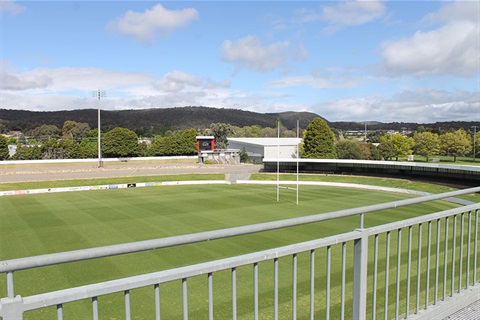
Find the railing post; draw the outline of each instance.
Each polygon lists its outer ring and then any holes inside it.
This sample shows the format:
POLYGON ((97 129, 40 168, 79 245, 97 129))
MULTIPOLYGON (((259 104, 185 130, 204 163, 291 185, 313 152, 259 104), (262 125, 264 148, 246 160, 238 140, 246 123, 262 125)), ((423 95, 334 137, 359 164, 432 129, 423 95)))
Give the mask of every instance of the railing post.
POLYGON ((368 254, 368 236, 363 234, 363 229, 357 229, 358 232, 361 233, 361 237, 354 241, 354 268, 353 291, 353 300, 352 317, 354 320, 361 319, 366 319, 367 278, 368 254))
POLYGON ((0 299, 0 315, 3 320, 23 320, 23 315, 24 311, 23 304, 23 300, 21 296, 17 296, 14 298, 6 298, 0 299))
POLYGON ((7 297, 13 299, 15 296, 14 291, 14 287, 13 272, 11 271, 6 273, 7 281, 7 297))

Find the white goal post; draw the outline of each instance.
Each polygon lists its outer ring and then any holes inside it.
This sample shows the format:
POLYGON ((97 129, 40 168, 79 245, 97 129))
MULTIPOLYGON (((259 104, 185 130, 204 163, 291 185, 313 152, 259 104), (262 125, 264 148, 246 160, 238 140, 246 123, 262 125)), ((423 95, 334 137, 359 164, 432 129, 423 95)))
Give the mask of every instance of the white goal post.
MULTIPOLYGON (((280 189, 292 190, 296 191, 296 203, 298 206, 299 200, 299 144, 297 144, 296 149, 296 183, 295 187, 287 186, 282 186, 280 182, 280 122, 278 119, 277 124, 277 142, 278 140, 277 147, 277 186, 276 190, 277 202, 281 201, 280 200, 280 189)), ((299 138, 299 122, 297 119, 297 129, 296 127, 297 134, 297 138, 299 138)))

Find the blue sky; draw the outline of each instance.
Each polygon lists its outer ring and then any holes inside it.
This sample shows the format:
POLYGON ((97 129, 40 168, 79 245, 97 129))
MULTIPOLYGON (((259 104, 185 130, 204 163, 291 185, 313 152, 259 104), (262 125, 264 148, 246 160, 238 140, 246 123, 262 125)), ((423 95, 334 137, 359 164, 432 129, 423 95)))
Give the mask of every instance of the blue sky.
POLYGON ((92 90, 103 89, 108 96, 101 101, 102 109, 111 110, 202 106, 239 109, 258 112, 311 111, 331 121, 368 121, 429 123, 437 121, 480 121, 480 2, 476 1, 166 1, 1 1, 0 108, 47 111, 97 108, 97 100, 92 97, 92 90))

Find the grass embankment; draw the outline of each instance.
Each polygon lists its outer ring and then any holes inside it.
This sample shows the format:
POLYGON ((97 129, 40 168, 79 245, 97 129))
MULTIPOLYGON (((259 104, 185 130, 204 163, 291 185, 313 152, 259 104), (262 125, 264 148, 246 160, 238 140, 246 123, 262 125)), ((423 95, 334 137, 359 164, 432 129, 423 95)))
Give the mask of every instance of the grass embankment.
MULTIPOLYGON (((301 187, 300 203, 296 206, 293 192, 285 191, 280 202, 276 202, 276 189, 272 186, 182 186, 103 190, 91 192, 13 196, 0 198, 0 260, 178 235, 296 217, 402 199, 409 197, 401 194, 355 189, 308 186, 301 187)), ((359 225, 358 216, 274 231, 190 245, 23 271, 15 272, 15 291, 22 296, 182 266, 300 242, 353 230, 359 225)), ((365 220, 366 227, 425 214, 453 207, 453 204, 438 201, 409 207, 369 214, 365 220)), ((231 276, 229 271, 214 273, 215 316, 222 319, 231 318, 231 276)), ((252 314, 252 265, 237 268, 238 317, 248 319, 252 314)), ((271 262, 260 264, 260 318, 271 318, 273 308, 273 267, 271 262)), ((188 281, 190 318, 207 318, 206 277, 198 277, 188 281)), ((161 285, 162 299, 162 317, 173 319, 182 318, 181 281, 161 285)), ((309 288, 309 252, 298 255, 298 318, 308 318, 309 288)), ((291 313, 291 258, 281 258, 279 264, 280 314, 289 317, 291 313)), ((136 319, 151 319, 153 314, 153 288, 132 290, 132 317, 136 319)), ((325 250, 318 250, 315 256, 317 275, 315 283, 317 317, 323 317, 325 302, 325 250)), ((99 297, 100 317, 110 319, 124 318, 122 293, 99 297)), ((332 250, 332 314, 338 315, 341 249, 336 245, 332 250)), ((81 319, 90 317, 91 311, 90 301, 64 305, 64 318, 81 319)), ((56 308, 28 313, 25 319, 40 319, 55 318, 56 308)), ((0 278, 0 297, 6 297, 5 275, 0 278)), ((126 180, 111 180, 100 182, 96 180, 87 182, 93 184, 121 183, 126 180)), ((379 249, 379 267, 385 263, 384 249, 379 249)), ((347 268, 347 282, 351 278, 353 267, 350 259, 347 268)), ((152 181, 165 181, 165 176, 156 176, 152 181)), ((135 177, 136 182, 147 182, 146 177, 135 177)), ((347 286, 347 309, 351 303, 347 286)), ((351 258, 352 249, 349 245, 348 254, 351 258)), ((396 265, 393 257, 389 264, 396 265)), ((171 176, 175 180, 179 180, 178 176, 171 176)))

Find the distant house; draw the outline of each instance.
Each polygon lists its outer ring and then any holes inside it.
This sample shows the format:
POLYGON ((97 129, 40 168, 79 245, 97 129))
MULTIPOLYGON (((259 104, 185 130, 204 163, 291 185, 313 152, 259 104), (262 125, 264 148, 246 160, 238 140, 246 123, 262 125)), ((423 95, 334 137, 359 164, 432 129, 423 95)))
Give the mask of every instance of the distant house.
POLYGON ((228 138, 228 148, 231 149, 245 150, 251 160, 261 160, 264 158, 295 158, 298 144, 300 144, 302 140, 301 138, 228 138))

